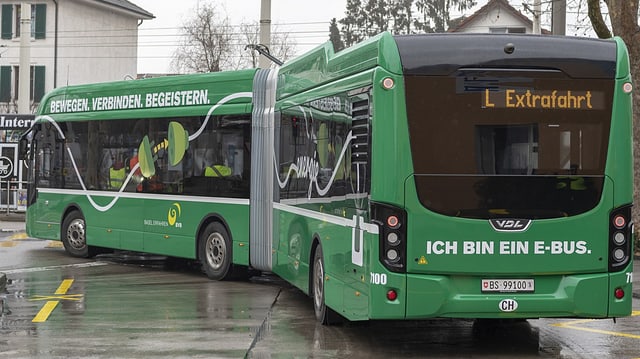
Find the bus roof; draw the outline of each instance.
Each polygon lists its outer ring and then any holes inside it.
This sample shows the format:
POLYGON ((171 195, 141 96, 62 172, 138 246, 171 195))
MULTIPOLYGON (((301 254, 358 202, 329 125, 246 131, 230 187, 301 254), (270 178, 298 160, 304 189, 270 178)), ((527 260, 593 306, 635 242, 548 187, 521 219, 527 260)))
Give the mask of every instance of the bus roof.
POLYGON ((615 41, 573 37, 551 36, 447 33, 446 34, 411 35, 395 36, 394 38, 398 45, 404 73, 410 75, 424 75, 445 76, 465 68, 504 68, 546 70, 559 70, 574 78, 615 78, 617 51, 615 41))
MULTIPOLYGON (((55 89, 46 95, 41 102, 36 115, 77 114, 91 112, 95 115, 101 113, 108 117, 109 111, 148 110, 154 112, 160 112, 181 107, 204 106, 211 107, 227 95, 243 92, 251 92, 256 69, 247 70, 171 76, 134 80, 68 86, 55 89)), ((234 104, 251 104, 251 97, 244 97, 233 101, 234 104)))
POLYGON ((316 86, 379 66, 383 67, 390 72, 400 74, 402 70, 396 45, 392 35, 388 32, 383 32, 351 47, 335 53, 331 42, 327 42, 294 59, 287 62, 279 69, 278 99, 302 92, 316 86))

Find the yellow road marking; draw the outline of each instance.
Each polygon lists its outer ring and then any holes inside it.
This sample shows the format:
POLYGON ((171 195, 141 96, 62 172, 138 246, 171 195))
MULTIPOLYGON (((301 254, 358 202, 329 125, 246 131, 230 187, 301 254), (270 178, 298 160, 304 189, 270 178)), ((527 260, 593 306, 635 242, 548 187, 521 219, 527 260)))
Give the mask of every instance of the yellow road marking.
MULTIPOLYGON (((596 329, 592 328, 576 326, 580 324, 596 321, 596 319, 584 319, 582 320, 577 320, 568 322, 552 324, 554 326, 564 328, 568 328, 583 331, 596 333, 629 338, 636 339, 640 339, 640 335, 619 332, 603 330, 596 329)), ((632 311, 631 316, 640 316, 640 311, 632 311)))
POLYGON ((60 285, 54 294, 58 295, 65 294, 71 286, 74 280, 72 279, 65 279, 60 285))
POLYGON ((33 319, 32 322, 37 323, 46 321, 51 313, 55 308, 59 302, 57 301, 48 301, 39 312, 33 319))
POLYGON ((47 241, 46 249, 47 248, 61 248, 63 247, 63 243, 59 241, 47 241))
POLYGON ((79 300, 84 296, 81 294, 66 294, 69 289, 72 285, 74 281, 73 279, 67 279, 62 281, 62 282, 55 292, 53 296, 35 296, 29 300, 35 301, 36 300, 48 300, 38 313, 33 319, 32 322, 42 322, 46 321, 52 312, 56 307, 60 300, 79 300))
MULTIPOLYGON (((25 240, 31 238, 24 232, 20 232, 10 236, 5 239, 0 239, 0 247, 14 247, 18 245, 20 241, 25 240)), ((46 248, 62 248, 63 246, 62 242, 60 241, 49 240, 45 242, 47 243, 46 248)))
POLYGON ((72 294, 68 295, 64 295, 48 296, 43 296, 37 295, 30 299, 28 300, 32 301, 51 300, 73 300, 77 301, 82 299, 83 295, 81 294, 72 294))
POLYGON ((29 238, 26 233, 27 232, 19 232, 21 233, 17 233, 9 237, 9 240, 16 240, 25 239, 29 238))

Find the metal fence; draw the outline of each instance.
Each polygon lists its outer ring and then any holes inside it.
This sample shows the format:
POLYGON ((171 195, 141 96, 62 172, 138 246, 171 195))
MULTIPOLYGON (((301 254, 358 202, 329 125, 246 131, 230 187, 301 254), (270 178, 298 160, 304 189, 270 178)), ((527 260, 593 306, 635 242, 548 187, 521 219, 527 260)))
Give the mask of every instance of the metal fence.
POLYGON ((13 213, 26 211, 27 193, 27 183, 23 181, 11 180, 4 180, 0 180, 0 213, 13 213))

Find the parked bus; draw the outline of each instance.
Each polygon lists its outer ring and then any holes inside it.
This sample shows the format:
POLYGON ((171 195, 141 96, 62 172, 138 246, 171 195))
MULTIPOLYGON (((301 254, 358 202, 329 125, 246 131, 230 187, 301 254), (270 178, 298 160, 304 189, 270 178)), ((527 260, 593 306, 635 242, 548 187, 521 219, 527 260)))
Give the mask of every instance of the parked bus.
POLYGON ((207 276, 218 281, 246 273, 247 269, 274 273, 312 296, 316 318, 326 325, 340 320, 458 318, 620 317, 630 315, 632 299, 632 148, 631 85, 628 54, 622 41, 543 36, 444 34, 397 36, 384 33, 335 54, 329 42, 277 68, 223 72, 64 87, 52 91, 42 101, 35 124, 21 142, 30 170, 26 229, 30 237, 61 240, 69 254, 85 258, 106 249, 137 251, 198 260, 207 276))

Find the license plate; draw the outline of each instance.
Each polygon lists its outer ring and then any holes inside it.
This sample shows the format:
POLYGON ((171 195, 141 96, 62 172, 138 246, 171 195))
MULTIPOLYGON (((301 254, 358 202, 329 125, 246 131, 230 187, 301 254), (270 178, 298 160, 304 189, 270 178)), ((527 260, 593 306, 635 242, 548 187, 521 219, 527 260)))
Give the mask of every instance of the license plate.
POLYGON ((535 287, 534 284, 534 279, 482 279, 481 284, 481 288, 482 292, 533 292, 535 287))

